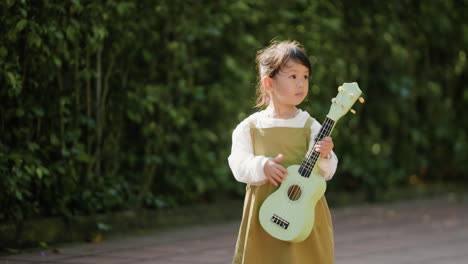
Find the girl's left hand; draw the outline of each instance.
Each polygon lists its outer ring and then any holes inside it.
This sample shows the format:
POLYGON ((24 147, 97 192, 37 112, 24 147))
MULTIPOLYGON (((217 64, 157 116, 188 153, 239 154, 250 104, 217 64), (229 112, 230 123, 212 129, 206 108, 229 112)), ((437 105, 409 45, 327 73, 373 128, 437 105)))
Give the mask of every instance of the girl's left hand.
POLYGON ((316 151, 321 153, 321 157, 325 157, 324 158, 328 157, 334 146, 333 142, 331 137, 325 137, 323 140, 316 143, 315 148, 316 151))

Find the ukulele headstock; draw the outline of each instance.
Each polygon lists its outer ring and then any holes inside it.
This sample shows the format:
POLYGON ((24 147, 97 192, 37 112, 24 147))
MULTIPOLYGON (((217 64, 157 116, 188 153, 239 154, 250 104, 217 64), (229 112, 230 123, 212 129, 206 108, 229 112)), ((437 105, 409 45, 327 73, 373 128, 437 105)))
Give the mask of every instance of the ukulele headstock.
POLYGON ((329 112, 327 116, 332 119, 336 121, 343 116, 349 111, 351 110, 352 113, 355 114, 355 111, 351 108, 358 99, 362 103, 364 103, 364 99, 359 96, 363 93, 359 88, 358 84, 355 82, 352 83, 343 83, 343 85, 338 88, 338 93, 336 97, 332 99, 332 104, 329 112))

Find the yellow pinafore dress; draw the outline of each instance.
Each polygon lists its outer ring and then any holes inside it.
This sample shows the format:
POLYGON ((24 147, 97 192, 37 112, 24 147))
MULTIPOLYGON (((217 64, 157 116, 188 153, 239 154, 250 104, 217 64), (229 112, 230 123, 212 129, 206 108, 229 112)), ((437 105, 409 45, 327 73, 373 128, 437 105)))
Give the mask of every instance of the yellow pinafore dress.
MULTIPOLYGON (((268 182, 260 186, 247 185, 242 220, 236 246, 233 264, 332 264, 334 260, 334 253, 333 230, 330 212, 324 195, 317 203, 315 215, 315 224, 309 237, 302 242, 296 243, 286 242, 274 238, 264 231, 259 222, 258 216, 260 207, 265 199, 278 188, 268 182)), ((285 127, 257 128, 252 124, 250 129, 253 147, 255 155, 264 155, 270 157, 276 157, 280 152, 285 156, 281 164, 285 168, 294 164, 301 164, 309 147, 310 137, 310 129, 313 119, 309 118, 304 127, 300 128, 285 127)))

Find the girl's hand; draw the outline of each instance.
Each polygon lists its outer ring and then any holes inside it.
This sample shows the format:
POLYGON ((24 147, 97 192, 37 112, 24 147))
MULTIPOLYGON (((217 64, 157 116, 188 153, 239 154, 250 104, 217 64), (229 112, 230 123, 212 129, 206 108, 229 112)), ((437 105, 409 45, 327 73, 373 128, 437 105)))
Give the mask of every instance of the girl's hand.
POLYGON ((265 175, 267 178, 273 185, 278 186, 278 183, 280 183, 287 177, 284 175, 288 173, 286 169, 278 163, 282 161, 283 159, 283 155, 281 154, 277 154, 279 155, 275 158, 271 158, 265 163, 264 167, 264 171, 265 175))
POLYGON ((316 142, 315 149, 316 151, 321 153, 321 157, 325 158, 328 157, 334 146, 333 142, 331 137, 325 137, 323 140, 317 143, 316 142))

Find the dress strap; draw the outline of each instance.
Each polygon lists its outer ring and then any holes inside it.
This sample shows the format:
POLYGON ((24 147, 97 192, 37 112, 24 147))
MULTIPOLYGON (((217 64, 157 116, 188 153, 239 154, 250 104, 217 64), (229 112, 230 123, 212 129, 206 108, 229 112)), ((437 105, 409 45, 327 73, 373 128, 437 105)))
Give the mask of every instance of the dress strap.
POLYGON ((254 135, 254 131, 256 128, 254 121, 251 118, 248 122, 250 129, 250 134, 251 138, 252 146, 255 146, 255 141, 254 143, 255 138, 254 135))
POLYGON ((310 128, 313 123, 315 120, 314 118, 310 117, 309 116, 305 123, 304 128, 310 128))
POLYGON ((250 128, 256 128, 254 121, 255 120, 250 119, 248 122, 250 128))
POLYGON ((311 133, 311 127, 315 119, 309 116, 305 123, 304 128, 306 132, 307 130, 306 135, 307 149, 311 148, 310 147, 311 133))

